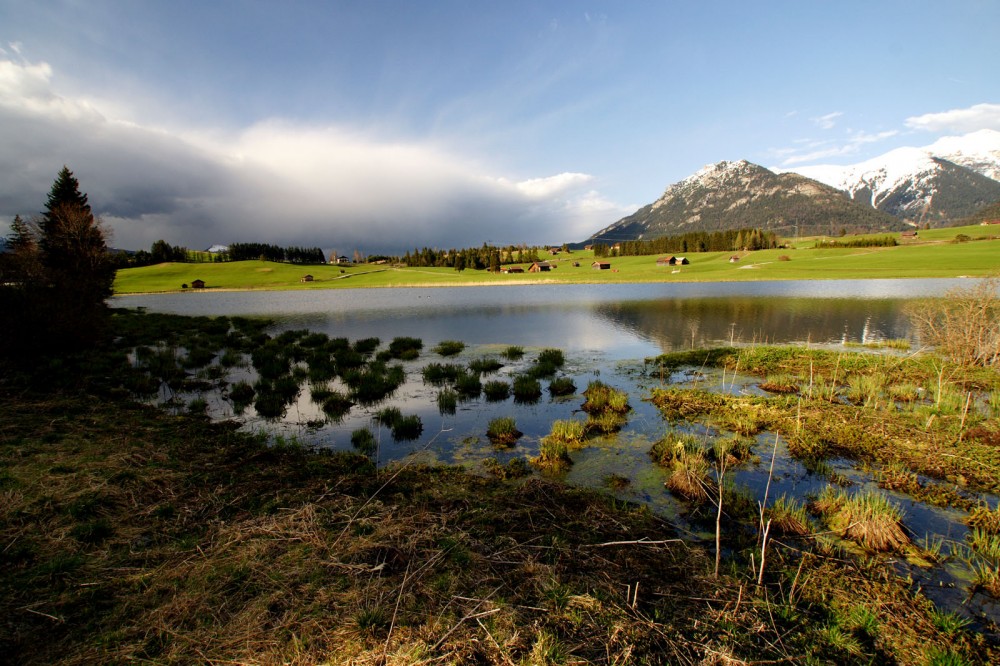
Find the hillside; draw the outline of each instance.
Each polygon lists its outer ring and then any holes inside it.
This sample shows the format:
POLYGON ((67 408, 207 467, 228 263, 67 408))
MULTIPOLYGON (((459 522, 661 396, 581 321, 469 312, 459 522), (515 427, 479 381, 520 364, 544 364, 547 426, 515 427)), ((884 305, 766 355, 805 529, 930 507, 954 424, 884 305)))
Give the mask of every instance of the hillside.
POLYGON ((589 240, 607 242, 658 237, 694 231, 712 231, 753 227, 775 231, 784 235, 838 234, 843 229, 853 232, 891 231, 905 228, 902 221, 849 199, 833 187, 794 173, 777 173, 758 165, 743 160, 710 165, 688 178, 667 188, 659 199, 594 234, 589 240))

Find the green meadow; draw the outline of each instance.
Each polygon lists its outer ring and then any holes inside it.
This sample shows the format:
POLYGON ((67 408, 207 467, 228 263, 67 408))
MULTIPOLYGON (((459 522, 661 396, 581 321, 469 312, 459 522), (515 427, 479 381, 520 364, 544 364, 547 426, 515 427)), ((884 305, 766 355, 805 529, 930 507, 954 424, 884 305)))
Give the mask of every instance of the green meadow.
POLYGON ((114 284, 115 294, 174 292, 198 279, 205 281, 207 290, 263 290, 488 285, 551 283, 609 283, 899 278, 986 276, 1000 272, 1000 238, 992 227, 972 226, 919 231, 917 240, 902 240, 894 247, 848 248, 816 248, 822 237, 788 239, 786 248, 748 252, 685 253, 690 265, 657 267, 655 255, 636 257, 612 257, 602 260, 611 263, 608 271, 591 268, 594 258, 592 251, 564 253, 548 258, 554 269, 544 273, 498 274, 475 270, 456 271, 450 268, 413 268, 384 265, 298 265, 261 261, 214 263, 173 263, 119 270, 114 284), (311 282, 301 281, 306 274, 314 276, 311 282))

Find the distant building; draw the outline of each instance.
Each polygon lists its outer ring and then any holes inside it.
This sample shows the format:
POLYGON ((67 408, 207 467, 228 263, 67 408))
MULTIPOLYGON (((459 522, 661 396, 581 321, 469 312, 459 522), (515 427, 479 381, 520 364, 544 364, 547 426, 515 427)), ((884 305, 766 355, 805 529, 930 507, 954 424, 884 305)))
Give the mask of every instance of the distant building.
POLYGON ((313 275, 309 274, 307 274, 300 279, 301 282, 310 282, 314 281, 314 279, 313 275))
POLYGON ((550 263, 546 261, 540 262, 535 262, 528 268, 528 272, 534 272, 532 273, 543 272, 549 272, 554 267, 550 263))
POLYGON ((200 279, 196 279, 191 282, 191 288, 196 289, 205 289, 206 283, 200 279))
POLYGON ((509 274, 520 273, 524 273, 524 269, 519 266, 507 266, 501 268, 501 273, 509 274))
POLYGON ((610 270, 611 266, 610 262, 602 261, 594 261, 591 266, 594 270, 610 270))

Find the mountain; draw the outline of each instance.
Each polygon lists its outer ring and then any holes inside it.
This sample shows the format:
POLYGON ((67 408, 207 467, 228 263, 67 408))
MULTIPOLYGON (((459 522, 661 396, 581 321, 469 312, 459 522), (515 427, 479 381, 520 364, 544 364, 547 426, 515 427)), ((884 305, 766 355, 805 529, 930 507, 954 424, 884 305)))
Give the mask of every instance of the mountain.
POLYGON ((596 233, 589 241, 613 243, 622 240, 646 239, 698 231, 714 231, 753 227, 774 231, 783 235, 838 234, 842 228, 851 231, 889 231, 903 229, 904 223, 896 218, 850 199, 833 187, 795 173, 776 173, 764 167, 743 160, 736 162, 722 162, 707 166, 688 178, 668 187, 659 199, 596 233))
POLYGON ((843 166, 823 165, 793 168, 788 171, 809 177, 846 192, 853 199, 910 222, 940 226, 971 215, 984 206, 1000 200, 1000 131, 981 130, 959 137, 945 137, 924 148, 900 148, 861 163, 843 166))

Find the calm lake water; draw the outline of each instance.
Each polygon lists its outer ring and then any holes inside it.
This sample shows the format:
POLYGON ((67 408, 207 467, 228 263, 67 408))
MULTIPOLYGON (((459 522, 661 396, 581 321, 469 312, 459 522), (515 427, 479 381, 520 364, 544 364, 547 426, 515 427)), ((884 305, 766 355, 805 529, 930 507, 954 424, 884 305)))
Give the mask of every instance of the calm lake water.
MULTIPOLYGON (((307 384, 282 420, 263 420, 250 408, 241 416, 247 428, 301 439, 321 447, 349 450, 352 431, 368 427, 378 435, 377 463, 406 460, 455 464, 478 470, 488 457, 504 461, 537 455, 539 444, 555 420, 581 418, 582 391, 595 379, 627 392, 632 410, 625 428, 617 435, 590 440, 587 447, 572 454, 574 465, 561 477, 568 483, 601 488, 611 473, 629 479, 628 486, 614 492, 623 499, 644 503, 683 526, 685 507, 664 489, 665 472, 649 462, 648 450, 670 427, 645 399, 659 382, 696 383, 719 390, 757 392, 756 379, 702 375, 661 378, 645 370, 643 360, 663 352, 733 343, 794 343, 833 347, 891 339, 914 339, 903 309, 909 300, 972 285, 969 279, 929 279, 681 284, 580 285, 221 292, 201 292, 115 297, 111 305, 187 315, 258 315, 275 320, 275 330, 307 329, 353 340, 378 336, 384 345, 399 335, 421 338, 425 348, 419 359, 404 363, 408 380, 386 403, 421 418, 423 432, 417 440, 396 442, 372 417, 381 406, 355 407, 342 419, 331 422, 313 401, 307 384), (490 402, 483 397, 460 403, 455 414, 441 414, 436 401, 439 388, 423 383, 422 370, 429 362, 461 363, 497 355, 510 344, 526 348, 524 361, 507 362, 498 374, 482 378, 508 381, 529 366, 538 350, 549 346, 563 350, 567 363, 559 374, 574 380, 576 395, 553 399, 546 392, 538 403, 490 402), (524 435, 511 450, 495 451, 484 434, 491 419, 512 415, 524 435), (443 340, 460 340, 468 346, 460 355, 443 359, 430 350, 443 340)), ((929 533, 959 543, 967 533, 960 512, 929 508, 901 494, 889 493, 903 508, 908 528, 919 537, 929 533)), ((771 498, 783 493, 802 498, 825 487, 827 479, 812 474, 780 446, 771 498)), ((961 607, 968 581, 963 571, 941 567, 914 573, 936 599, 949 607, 961 607)), ((735 473, 736 482, 762 497, 774 434, 764 434, 756 449, 764 463, 735 473)), ((863 486, 872 485, 871 477, 848 461, 831 461, 832 468, 863 486)), ((233 418, 233 406, 220 394, 207 396, 211 416, 233 418)), ((977 595, 975 604, 963 606, 961 611, 1000 617, 995 604, 977 595)), ((229 380, 255 379, 252 369, 237 369, 229 380)), ((177 396, 182 402, 195 396, 177 396)))
POLYGON ((199 292, 115 297, 111 304, 123 307, 145 307, 154 311, 193 315, 262 315, 276 319, 279 328, 306 328, 352 339, 373 336, 388 340, 400 335, 419 337, 431 346, 441 339, 458 339, 470 344, 519 344, 525 346, 556 346, 568 351, 600 351, 615 359, 640 358, 666 351, 731 341, 840 343, 909 337, 909 326, 900 311, 906 300, 920 296, 934 296, 971 283, 965 279, 929 279, 925 280, 787 281, 740 283, 597 285, 542 285, 479 287, 318 290, 243 292, 199 292))

